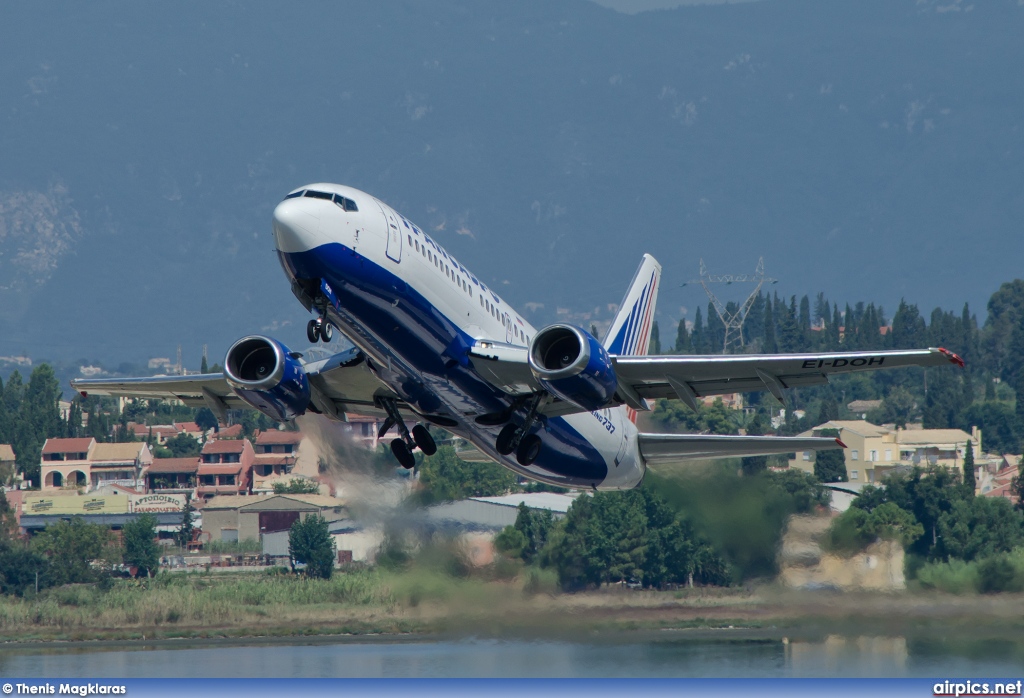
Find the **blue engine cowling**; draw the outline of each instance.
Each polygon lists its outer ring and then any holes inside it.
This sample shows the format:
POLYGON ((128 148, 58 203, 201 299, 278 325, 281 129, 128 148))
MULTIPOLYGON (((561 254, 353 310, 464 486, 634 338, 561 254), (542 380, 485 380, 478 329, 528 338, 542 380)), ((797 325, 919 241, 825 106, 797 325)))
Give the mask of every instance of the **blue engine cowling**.
POLYGON ((597 339, 581 328, 566 324, 556 324, 547 327, 537 333, 531 344, 528 361, 534 376, 549 393, 590 411, 598 410, 608 405, 614 395, 617 385, 617 379, 612 362, 606 350, 597 339))
POLYGON ((225 378, 237 396, 257 410, 277 421, 287 421, 305 413, 310 401, 310 388, 307 375, 302 365, 281 342, 267 337, 254 335, 239 339, 229 349, 225 357, 225 378))

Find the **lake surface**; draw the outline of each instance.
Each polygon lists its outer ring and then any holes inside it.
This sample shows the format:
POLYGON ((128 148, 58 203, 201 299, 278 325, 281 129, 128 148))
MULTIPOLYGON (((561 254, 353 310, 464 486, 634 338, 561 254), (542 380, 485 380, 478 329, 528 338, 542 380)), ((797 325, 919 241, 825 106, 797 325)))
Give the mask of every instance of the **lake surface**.
POLYGON ((80 645, 0 648, 0 675, 8 677, 71 678, 117 677, 122 678, 182 677, 205 678, 308 678, 375 677, 400 678, 456 677, 857 677, 1018 677, 1024 673, 1024 643, 1019 640, 907 640, 901 637, 858 637, 830 636, 809 641, 652 638, 649 634, 642 638, 588 642, 505 640, 398 641, 393 639, 297 643, 255 642, 248 644, 198 644, 100 647, 80 645))

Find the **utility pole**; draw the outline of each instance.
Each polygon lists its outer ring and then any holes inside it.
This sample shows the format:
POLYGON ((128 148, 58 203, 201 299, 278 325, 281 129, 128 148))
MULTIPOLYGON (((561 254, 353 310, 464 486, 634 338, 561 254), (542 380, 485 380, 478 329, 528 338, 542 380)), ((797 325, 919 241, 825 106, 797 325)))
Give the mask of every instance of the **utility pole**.
POLYGON ((722 353, 729 353, 730 348, 740 348, 744 346, 742 328, 751 307, 765 283, 775 284, 779 280, 765 277, 763 257, 760 257, 753 275, 713 275, 708 272, 703 259, 700 260, 700 278, 681 284, 685 287, 689 284, 700 284, 703 288, 725 327, 725 334, 722 353), (709 285, 715 283, 724 283, 728 285, 735 283, 754 283, 755 287, 741 306, 731 312, 718 298, 709 285))

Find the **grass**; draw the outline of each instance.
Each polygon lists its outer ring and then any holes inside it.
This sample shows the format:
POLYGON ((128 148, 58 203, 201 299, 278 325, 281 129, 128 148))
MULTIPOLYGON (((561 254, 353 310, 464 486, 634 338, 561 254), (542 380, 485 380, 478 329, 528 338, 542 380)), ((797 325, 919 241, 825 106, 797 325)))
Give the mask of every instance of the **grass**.
POLYGON ((558 594, 552 572, 519 565, 515 570, 494 567, 468 571, 439 555, 432 562, 393 569, 360 569, 337 574, 330 580, 309 580, 282 573, 163 574, 146 581, 118 580, 106 591, 94 585, 74 585, 47 590, 32 598, 0 597, 0 642, 279 637, 350 634, 468 634, 480 636, 578 637, 582 634, 674 630, 690 633, 732 628, 732 632, 790 634, 801 629, 872 628, 898 634, 909 628, 989 627, 1018 634, 1024 627, 1019 611, 1024 596, 1017 594, 955 596, 925 589, 899 594, 882 594, 791 591, 769 585, 749 588, 700 588, 658 592, 611 588, 579 594, 558 594))

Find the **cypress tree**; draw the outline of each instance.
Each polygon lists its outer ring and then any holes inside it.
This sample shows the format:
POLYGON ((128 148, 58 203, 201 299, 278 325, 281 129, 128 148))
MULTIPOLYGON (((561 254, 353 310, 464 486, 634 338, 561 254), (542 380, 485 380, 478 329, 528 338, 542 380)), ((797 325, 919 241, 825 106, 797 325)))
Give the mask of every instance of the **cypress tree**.
POLYGON ((799 309, 799 317, 798 326, 800 338, 800 351, 807 351, 810 349, 811 331, 810 301, 806 294, 801 299, 799 309))
POLYGON ((704 354, 708 353, 707 348, 706 333, 703 324, 703 318, 701 309, 699 306, 696 311, 691 340, 694 354, 704 354))
POLYGON ((685 317, 679 321, 674 349, 676 354, 688 354, 692 351, 689 333, 686 327, 685 317))
POLYGON ((654 355, 660 355, 661 353, 660 333, 658 323, 655 319, 652 324, 651 332, 648 350, 648 353, 654 355))
MULTIPOLYGON (((765 471, 767 468, 767 456, 754 456, 742 458, 741 466, 744 476, 752 476, 765 471)), ((757 411, 747 427, 747 435, 754 436, 760 436, 765 434, 766 428, 764 420, 759 412, 757 411)))
POLYGON ((778 347, 775 336, 775 328, 773 306, 772 302, 766 302, 764 312, 764 323, 763 352, 771 354, 778 352, 778 347))
POLYGON ((840 328, 842 323, 842 319, 837 304, 833 304, 832 322, 831 326, 828 330, 829 342, 829 349, 834 350, 838 349, 840 345, 840 328))
MULTIPOLYGON (((831 449, 815 452, 814 475, 823 483, 847 481, 844 449, 831 449)), ((819 436, 839 437, 839 431, 835 429, 822 429, 819 436)))
POLYGON ((964 482, 965 490, 969 497, 973 497, 977 486, 976 479, 975 464, 973 450, 973 446, 971 441, 967 441, 966 446, 963 464, 964 482))

